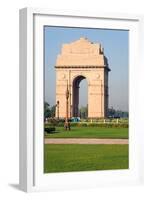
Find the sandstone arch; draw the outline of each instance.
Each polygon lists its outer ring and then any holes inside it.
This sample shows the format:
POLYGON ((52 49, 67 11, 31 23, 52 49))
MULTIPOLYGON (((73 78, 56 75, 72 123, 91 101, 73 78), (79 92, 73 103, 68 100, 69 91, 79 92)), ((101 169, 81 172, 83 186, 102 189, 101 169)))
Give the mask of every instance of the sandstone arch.
POLYGON ((74 42, 67 44, 63 44, 61 52, 57 57, 55 69, 56 69, 56 101, 60 101, 60 106, 59 117, 64 118, 66 114, 66 100, 65 95, 68 83, 70 96, 69 99, 69 116, 71 117, 75 115, 77 116, 77 108, 75 108, 78 104, 79 98, 78 89, 75 93, 76 82, 78 88, 79 86, 80 80, 86 78, 88 82, 88 118, 103 118, 107 117, 108 103, 108 73, 110 70, 108 66, 107 58, 105 57, 103 48, 102 48, 101 44, 95 43, 90 42, 87 38, 81 38, 74 42))
POLYGON ((86 77, 82 75, 79 75, 75 77, 72 82, 72 103, 71 108, 72 116, 77 117, 79 116, 79 90, 80 86, 79 86, 81 81, 84 79, 86 79, 86 77))

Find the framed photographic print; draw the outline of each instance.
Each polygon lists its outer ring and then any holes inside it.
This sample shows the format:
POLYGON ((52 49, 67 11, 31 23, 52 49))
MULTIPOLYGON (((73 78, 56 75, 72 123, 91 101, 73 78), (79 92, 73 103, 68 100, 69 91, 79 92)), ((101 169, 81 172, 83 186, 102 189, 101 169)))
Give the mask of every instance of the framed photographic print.
POLYGON ((102 186, 124 184, 138 184, 143 182, 143 129, 139 120, 141 99, 139 99, 138 94, 142 87, 140 81, 143 66, 142 51, 143 47, 142 36, 142 16, 102 13, 83 13, 79 11, 49 11, 45 9, 39 9, 25 8, 20 10, 20 188, 26 192, 34 191, 64 189, 97 187, 102 186))

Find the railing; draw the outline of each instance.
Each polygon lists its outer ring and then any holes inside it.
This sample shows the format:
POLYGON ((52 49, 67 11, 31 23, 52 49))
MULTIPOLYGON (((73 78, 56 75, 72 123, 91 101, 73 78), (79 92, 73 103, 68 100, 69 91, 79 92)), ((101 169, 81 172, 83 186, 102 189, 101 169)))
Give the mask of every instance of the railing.
POLYGON ((115 124, 123 123, 124 125, 124 123, 128 124, 129 120, 128 118, 109 118, 105 119, 87 119, 89 120, 85 119, 81 119, 79 123, 86 123, 84 122, 89 123, 105 123, 103 124, 108 123, 117 123, 115 124))

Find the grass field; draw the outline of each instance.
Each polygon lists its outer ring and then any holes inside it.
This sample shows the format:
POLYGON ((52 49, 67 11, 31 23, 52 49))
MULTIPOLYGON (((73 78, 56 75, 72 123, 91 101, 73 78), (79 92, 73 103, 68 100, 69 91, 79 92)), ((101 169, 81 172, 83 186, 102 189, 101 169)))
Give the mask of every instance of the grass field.
POLYGON ((50 134, 45 134, 45 138, 112 138, 127 139, 128 137, 128 128, 112 128, 90 127, 72 127, 70 131, 65 131, 63 127, 56 127, 56 133, 50 134))
POLYGON ((82 171, 101 170, 116 169, 127 169, 128 167, 128 145, 94 145, 66 144, 58 144, 60 145, 52 144, 46 144, 44 148, 44 171, 45 173, 54 172, 61 172, 82 171))

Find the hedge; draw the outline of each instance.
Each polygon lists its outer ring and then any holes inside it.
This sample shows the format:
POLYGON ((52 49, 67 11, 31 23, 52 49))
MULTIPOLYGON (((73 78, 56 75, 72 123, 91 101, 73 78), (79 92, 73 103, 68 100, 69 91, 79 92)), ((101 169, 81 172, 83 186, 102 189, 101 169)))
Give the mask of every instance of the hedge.
POLYGON ((45 127, 44 129, 46 133, 53 133, 55 131, 55 127, 45 127))
MULTIPOLYGON (((128 128, 129 124, 128 126, 128 123, 100 123, 92 122, 94 123, 82 122, 83 123, 77 122, 72 122, 70 123, 71 127, 101 127, 114 128, 118 128, 116 127, 121 128, 128 128)), ((59 122, 57 126, 55 127, 64 127, 64 123, 63 122, 59 122)), ((45 124, 45 128, 50 128, 51 126, 51 124, 49 123, 47 124, 45 124)))

